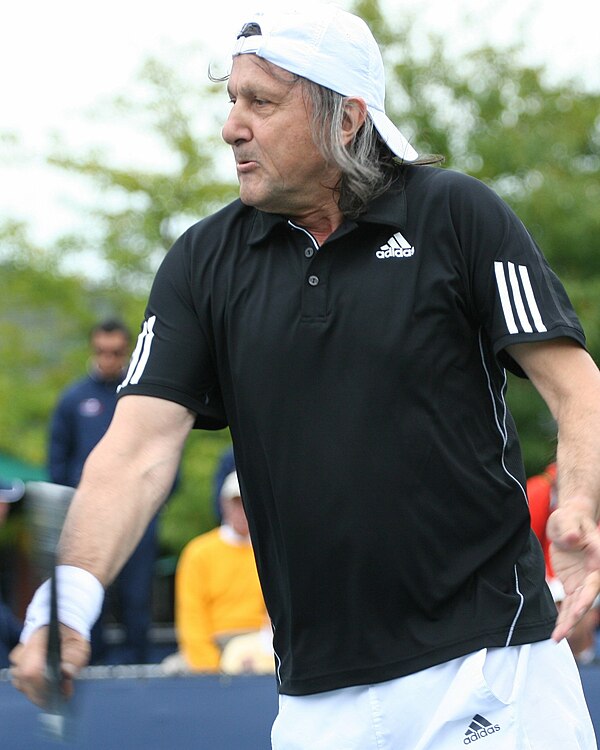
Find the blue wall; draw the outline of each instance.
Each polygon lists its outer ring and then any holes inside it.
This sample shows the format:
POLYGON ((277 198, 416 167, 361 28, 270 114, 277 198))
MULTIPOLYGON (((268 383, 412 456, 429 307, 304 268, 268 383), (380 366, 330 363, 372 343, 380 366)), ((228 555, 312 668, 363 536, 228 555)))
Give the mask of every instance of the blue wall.
MULTIPOLYGON (((197 750, 270 750, 270 728, 277 710, 277 699, 274 679, 270 677, 246 677, 224 678, 209 676, 166 678, 121 678, 81 680, 77 685, 73 739, 66 745, 82 750, 166 750, 170 748, 183 748, 197 750)), ((0 681, 0 750, 57 750, 57 743, 41 737, 39 711, 8 683, 0 681)), ((600 667, 582 668, 582 678, 597 734, 600 738, 600 667)))

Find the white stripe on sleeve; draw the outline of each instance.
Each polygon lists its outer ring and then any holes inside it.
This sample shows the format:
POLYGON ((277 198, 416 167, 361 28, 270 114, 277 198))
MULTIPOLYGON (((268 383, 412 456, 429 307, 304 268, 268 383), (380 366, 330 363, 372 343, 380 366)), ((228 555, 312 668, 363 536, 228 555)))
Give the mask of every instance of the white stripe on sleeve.
MULTIPOLYGON (((522 327, 525 332, 531 333, 533 330, 527 316, 521 293, 517 276, 515 266, 511 261, 508 264, 509 277, 513 294, 514 301, 518 317, 522 327)), ((521 269, 524 267, 518 267, 521 269)))
POLYGON ((519 266, 519 270, 521 279, 535 327, 538 332, 546 332, 547 329, 542 320, 530 280, 527 267, 525 266, 519 266))
POLYGON ((518 329, 514 317, 507 286, 503 263, 497 260, 494 264, 497 286, 508 331, 510 334, 518 333, 518 329))
POLYGON ((156 321, 156 316, 153 316, 148 319, 148 326, 139 361, 130 381, 131 384, 137 384, 139 381, 143 373, 149 358, 152 344, 154 337, 154 325, 156 321))
POLYGON ((149 357, 151 343, 154 336, 153 329, 157 316, 153 316, 143 323, 142 331, 139 334, 136 346, 132 354, 128 371, 124 380, 117 388, 117 393, 131 382, 138 383, 149 357))

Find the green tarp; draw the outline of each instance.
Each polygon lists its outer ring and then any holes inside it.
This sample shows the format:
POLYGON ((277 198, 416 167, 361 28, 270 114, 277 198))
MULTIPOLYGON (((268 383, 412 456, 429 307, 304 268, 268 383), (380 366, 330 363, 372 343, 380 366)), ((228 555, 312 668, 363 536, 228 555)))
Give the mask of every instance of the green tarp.
POLYGON ((0 453, 0 478, 6 480, 19 479, 23 481, 47 481, 48 477, 44 467, 32 464, 10 455, 2 453, 0 453))

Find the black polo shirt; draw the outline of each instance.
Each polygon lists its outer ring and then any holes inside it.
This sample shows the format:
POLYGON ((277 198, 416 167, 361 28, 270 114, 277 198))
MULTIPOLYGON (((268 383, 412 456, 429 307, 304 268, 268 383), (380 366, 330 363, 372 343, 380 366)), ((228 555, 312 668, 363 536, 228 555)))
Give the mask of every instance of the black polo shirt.
POLYGON ((417 671, 483 647, 531 642, 549 637, 556 612, 544 586, 544 559, 530 531, 523 466, 515 428, 505 402, 506 366, 518 369, 503 350, 509 344, 567 336, 584 345, 584 336, 563 288, 519 220, 493 192, 474 179, 440 168, 409 166, 389 191, 356 221, 346 221, 320 248, 310 235, 281 216, 265 214, 237 201, 186 231, 165 258, 151 292, 146 321, 121 395, 142 394, 173 400, 197 412, 197 426, 212 429, 230 425, 262 585, 273 626, 280 690, 289 694, 304 694, 385 680, 417 671))

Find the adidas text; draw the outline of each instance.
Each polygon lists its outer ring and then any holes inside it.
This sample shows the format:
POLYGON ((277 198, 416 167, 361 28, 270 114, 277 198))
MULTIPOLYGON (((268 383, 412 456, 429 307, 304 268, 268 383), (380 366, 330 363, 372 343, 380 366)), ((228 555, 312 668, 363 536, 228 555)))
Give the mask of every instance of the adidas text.
POLYGON ((399 232, 396 232, 393 236, 388 239, 387 243, 383 244, 375 254, 378 259, 394 258, 405 258, 413 256, 415 252, 414 246, 399 232))
POLYGON ((462 740, 465 745, 475 742, 480 739, 483 739, 492 734, 496 732, 500 731, 500 727, 497 723, 495 725, 486 727, 476 732, 472 732, 462 740))
POLYGON ((386 250, 381 249, 376 252, 376 257, 381 259, 394 257, 401 258, 410 257, 414 255, 414 247, 409 248, 395 248, 397 249, 390 248, 386 250))

